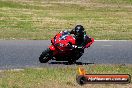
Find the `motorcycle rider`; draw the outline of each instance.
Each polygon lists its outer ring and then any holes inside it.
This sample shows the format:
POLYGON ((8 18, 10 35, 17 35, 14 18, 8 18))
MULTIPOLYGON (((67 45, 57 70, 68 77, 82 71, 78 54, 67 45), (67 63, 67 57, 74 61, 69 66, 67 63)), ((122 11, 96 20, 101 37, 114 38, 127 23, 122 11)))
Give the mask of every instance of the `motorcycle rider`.
POLYGON ((70 34, 74 34, 74 36, 76 40, 76 44, 77 46, 75 47, 82 47, 86 45, 88 43, 92 41, 90 37, 86 35, 86 32, 83 26, 81 25, 76 25, 75 28, 70 31, 70 34))
POLYGON ((60 33, 56 34, 54 38, 51 39, 51 43, 52 43, 47 50, 43 51, 39 58, 39 60, 41 63, 45 63, 49 61, 51 59, 55 60, 56 58, 56 61, 58 57, 58 60, 62 60, 65 59, 63 60, 67 59, 67 60, 70 64, 75 63, 76 63, 76 59, 77 60, 83 55, 84 51, 84 49, 89 47, 94 41, 94 39, 87 36, 84 28, 82 25, 77 25, 73 30, 69 31, 61 31, 60 33), (73 34, 74 34, 74 36, 70 35, 73 34), (66 53, 65 51, 66 49, 66 53))

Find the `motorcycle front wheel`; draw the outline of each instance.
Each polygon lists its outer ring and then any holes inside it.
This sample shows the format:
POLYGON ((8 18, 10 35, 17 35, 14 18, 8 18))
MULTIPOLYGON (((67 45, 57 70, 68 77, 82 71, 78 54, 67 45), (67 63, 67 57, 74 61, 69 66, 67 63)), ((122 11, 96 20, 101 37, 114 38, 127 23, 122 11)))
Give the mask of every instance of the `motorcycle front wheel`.
POLYGON ((45 63, 49 61, 50 59, 50 49, 49 48, 44 51, 42 53, 39 58, 40 63, 45 63))

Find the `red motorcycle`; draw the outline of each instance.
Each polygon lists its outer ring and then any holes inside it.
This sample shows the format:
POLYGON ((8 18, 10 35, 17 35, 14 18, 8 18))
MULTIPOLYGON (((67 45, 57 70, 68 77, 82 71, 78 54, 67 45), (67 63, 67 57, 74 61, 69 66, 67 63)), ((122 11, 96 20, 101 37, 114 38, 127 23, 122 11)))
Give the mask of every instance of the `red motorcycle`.
POLYGON ((44 51, 42 53, 39 58, 39 60, 41 63, 45 63, 52 59, 52 60, 61 61, 68 61, 70 63, 75 63, 76 61, 77 60, 83 55, 84 51, 84 49, 90 47, 90 46, 94 41, 94 39, 93 38, 89 38, 88 41, 89 41, 86 45, 82 47, 78 47, 76 46, 76 42, 74 41, 76 41, 73 35, 72 35, 67 31, 63 31, 55 35, 55 37, 51 39, 51 45, 44 51))

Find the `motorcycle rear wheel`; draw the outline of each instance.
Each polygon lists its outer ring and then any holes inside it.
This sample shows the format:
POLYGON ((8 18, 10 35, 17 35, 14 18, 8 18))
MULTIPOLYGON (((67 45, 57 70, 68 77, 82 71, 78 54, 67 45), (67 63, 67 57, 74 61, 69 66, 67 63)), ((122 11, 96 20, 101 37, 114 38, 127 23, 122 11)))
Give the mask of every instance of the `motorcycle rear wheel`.
POLYGON ((68 63, 71 64, 75 64, 76 62, 76 60, 72 59, 68 60, 68 63))
POLYGON ((40 63, 47 63, 50 59, 50 49, 45 49, 47 50, 43 51, 39 58, 40 63))

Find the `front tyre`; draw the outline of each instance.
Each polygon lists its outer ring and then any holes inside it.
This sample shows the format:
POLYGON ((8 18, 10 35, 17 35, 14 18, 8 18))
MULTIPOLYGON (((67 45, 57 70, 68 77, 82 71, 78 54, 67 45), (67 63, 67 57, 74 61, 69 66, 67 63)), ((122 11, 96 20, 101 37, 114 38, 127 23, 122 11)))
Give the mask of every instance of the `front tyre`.
POLYGON ((39 58, 40 63, 45 63, 49 61, 50 59, 50 49, 45 49, 47 50, 43 51, 39 58))

